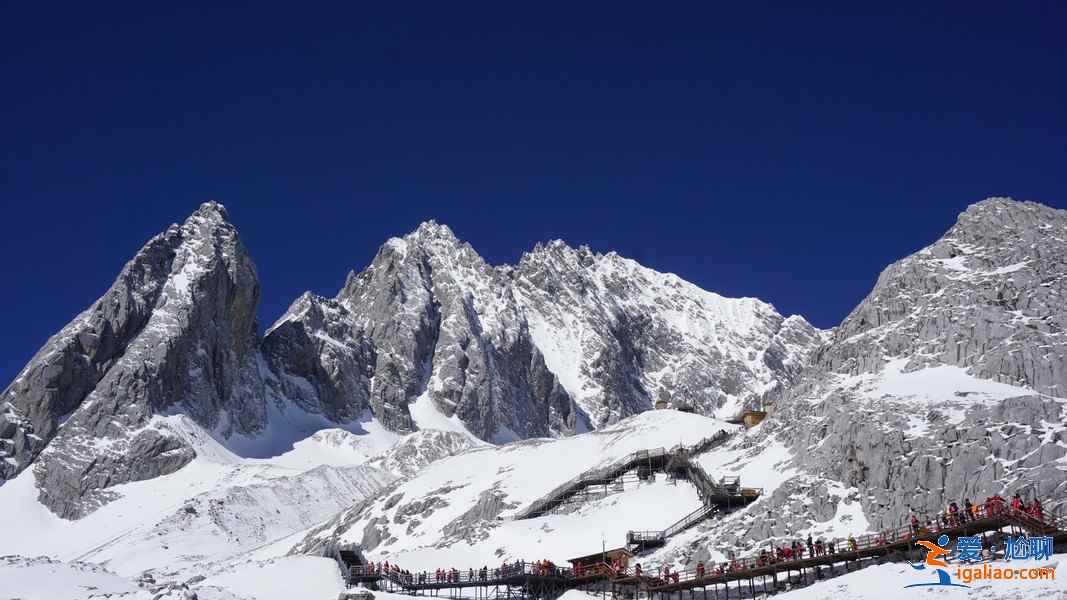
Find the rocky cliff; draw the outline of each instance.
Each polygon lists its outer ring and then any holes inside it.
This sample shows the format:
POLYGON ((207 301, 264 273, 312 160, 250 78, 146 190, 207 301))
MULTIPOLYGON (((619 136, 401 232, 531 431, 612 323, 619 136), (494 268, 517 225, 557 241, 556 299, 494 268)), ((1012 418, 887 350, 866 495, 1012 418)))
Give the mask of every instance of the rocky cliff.
POLYGON ((386 241, 367 268, 351 274, 335 298, 304 294, 260 339, 255 319, 259 285, 254 266, 221 204, 207 203, 184 222, 151 239, 125 267, 107 293, 45 345, 4 392, 0 404, 0 482, 33 465, 43 503, 63 517, 78 518, 109 499, 108 487, 174 472, 196 456, 187 432, 173 430, 161 416, 183 413, 217 438, 269 436, 270 415, 295 410, 322 416, 326 423, 349 424, 368 414, 394 432, 443 427, 495 442, 567 434, 600 427, 647 409, 660 397, 705 413, 734 413, 740 406, 776 397, 792 383, 823 336, 800 317, 785 318, 759 299, 727 299, 613 254, 602 255, 554 241, 537 247, 514 266, 491 266, 443 225, 429 221, 407 236, 386 241))
MULTIPOLYGON (((951 501, 982 501, 993 494, 1062 499, 1067 490, 1067 430, 1064 365, 1067 360, 1067 212, 1006 199, 989 199, 968 208, 943 238, 886 268, 870 293, 807 361, 794 359, 812 336, 803 323, 754 317, 759 311, 742 312, 767 341, 760 360, 731 364, 726 374, 775 365, 781 384, 765 378, 766 389, 775 389, 771 414, 760 426, 736 434, 729 443, 694 458, 712 477, 739 476, 743 485, 763 488, 762 498, 745 509, 720 515, 671 540, 646 561, 693 566, 697 560, 725 561, 729 553, 807 538, 833 537, 897 528, 912 515, 936 515, 951 501)), ((310 551, 327 538, 353 541, 404 564, 426 560, 426 548, 461 550, 475 562, 577 550, 560 539, 590 546, 589 531, 566 515, 515 521, 506 518, 581 471, 573 464, 596 456, 606 461, 626 454, 622 448, 563 453, 551 448, 573 443, 593 444, 621 426, 550 443, 529 442, 464 454, 399 484, 395 491, 353 507, 308 536, 294 551, 310 551), (516 455, 531 453, 531 465, 516 455)), ((645 396, 634 393, 653 375, 686 373, 669 355, 671 330, 682 330, 666 315, 715 298, 679 293, 686 285, 646 273, 617 257, 596 255, 557 244, 540 248, 510 275, 535 340, 566 344, 568 334, 583 342, 570 371, 557 369, 583 411, 581 390, 596 390, 602 400, 593 415, 639 410, 645 396), (599 352, 616 353, 618 364, 630 366, 626 398, 634 407, 610 402, 613 380, 596 376, 599 352), (619 314, 635 304, 657 318, 646 328, 619 314), (590 298, 599 298, 616 318, 598 322, 590 298), (538 278, 531 262, 562 261, 538 278), (547 319, 556 319, 555 335, 540 337, 536 333, 547 319)), ((624 495, 589 500, 580 509, 581 519, 604 518, 599 527, 619 527, 617 543, 628 529, 650 528, 664 508, 654 503, 626 512, 624 495), (618 509, 628 521, 609 517, 618 509)), ((682 429, 677 412, 659 410, 623 421, 628 443, 648 431, 668 435, 682 429)), ((718 346, 708 343, 677 355, 694 362, 713 355, 718 346)), ((742 318, 721 308, 706 318, 734 323, 742 318)), ((653 485, 626 494, 652 494, 653 485)), ((729 347, 718 360, 731 360, 729 347)), ((718 331, 704 320, 703 331, 718 331)))
POLYGON ((207 428, 224 433, 251 432, 262 426, 264 413, 256 368, 256 307, 260 291, 256 271, 221 205, 206 203, 180 226, 176 225, 149 241, 125 267, 114 284, 102 298, 47 342, 4 393, 0 432, 11 452, 2 475, 7 479, 34 461, 41 501, 62 516, 77 517, 106 499, 105 488, 128 481, 145 479, 172 472, 189 462, 195 455, 179 438, 154 425, 152 416, 168 411, 183 411, 207 428))
POLYGON ((755 298, 726 298, 699 288, 672 274, 659 273, 614 253, 596 254, 585 247, 572 248, 556 240, 524 255, 517 268, 507 270, 522 314, 526 316, 534 343, 543 350, 550 367, 596 428, 650 408, 659 398, 706 415, 734 416, 740 409, 771 401, 795 381, 812 351, 823 341, 823 335, 800 316, 782 317, 772 306, 755 298))
POLYGON ((501 440, 573 432, 576 416, 573 403, 546 365, 540 352, 531 342, 523 316, 519 312, 504 277, 443 226, 427 222, 411 235, 385 243, 366 270, 351 273, 336 298, 326 299, 307 294, 300 297, 264 339, 264 355, 277 373, 281 394, 300 398, 301 403, 343 416, 367 407, 391 429, 415 429, 409 406, 422 396, 446 417, 456 417, 479 438, 501 440))
POLYGON ((672 275, 659 273, 614 254, 600 255, 557 242, 538 246, 515 266, 492 267, 445 226, 428 221, 407 237, 388 240, 367 269, 351 274, 336 298, 303 295, 271 329, 264 340, 264 354, 278 378, 281 394, 343 418, 368 405, 379 419, 396 429, 414 429, 409 405, 422 400, 447 417, 456 417, 479 438, 497 441, 571 433, 608 424, 651 407, 661 397, 703 412, 735 412, 743 403, 754 404, 790 385, 822 335, 800 317, 783 318, 770 305, 754 299, 728 299, 702 290, 672 275))
POLYGON ((705 557, 709 546, 840 531, 843 519, 867 519, 870 531, 899 526, 910 514, 936 514, 951 501, 982 500, 995 493, 1059 498, 1067 491, 1067 428, 1065 424, 1067 344, 1067 212, 1034 203, 996 198, 970 206, 940 240, 886 268, 871 292, 821 346, 796 386, 787 391, 768 420, 730 448, 733 458, 713 466, 745 476, 771 462, 780 480, 749 514, 738 514, 691 545, 674 549, 675 556, 705 557))

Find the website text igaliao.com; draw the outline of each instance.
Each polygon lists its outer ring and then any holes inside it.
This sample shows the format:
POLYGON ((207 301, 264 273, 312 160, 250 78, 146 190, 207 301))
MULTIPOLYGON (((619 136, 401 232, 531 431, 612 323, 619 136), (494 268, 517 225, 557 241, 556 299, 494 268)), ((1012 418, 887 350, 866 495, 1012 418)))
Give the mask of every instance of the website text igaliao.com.
POLYGON ((968 584, 974 581, 1003 580, 1050 580, 1055 579, 1055 567, 1022 568, 996 567, 986 564, 979 567, 969 567, 961 566, 957 567, 956 576, 961 583, 968 584))

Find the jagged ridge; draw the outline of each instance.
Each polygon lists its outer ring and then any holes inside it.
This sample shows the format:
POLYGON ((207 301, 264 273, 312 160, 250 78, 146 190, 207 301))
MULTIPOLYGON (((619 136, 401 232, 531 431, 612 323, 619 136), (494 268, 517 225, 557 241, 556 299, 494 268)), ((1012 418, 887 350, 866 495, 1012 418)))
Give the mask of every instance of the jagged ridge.
POLYGON ((34 464, 42 502, 64 517, 77 518, 109 499, 108 487, 174 472, 196 456, 193 446, 156 416, 181 412, 220 439, 268 431, 269 414, 292 407, 339 424, 352 423, 367 411, 390 430, 408 431, 421 427, 449 427, 491 442, 568 434, 609 424, 649 408, 655 398, 670 397, 703 412, 730 411, 780 393, 791 382, 822 335, 799 317, 782 318, 770 305, 753 299, 726 299, 623 258, 553 242, 535 248, 516 266, 492 267, 446 226, 427 221, 406 237, 387 240, 366 270, 351 273, 335 299, 303 294, 260 340, 254 318, 260 290, 255 268, 222 206, 212 201, 152 240, 128 263, 109 291, 46 344, 4 393, 0 422, 0 482, 34 464))

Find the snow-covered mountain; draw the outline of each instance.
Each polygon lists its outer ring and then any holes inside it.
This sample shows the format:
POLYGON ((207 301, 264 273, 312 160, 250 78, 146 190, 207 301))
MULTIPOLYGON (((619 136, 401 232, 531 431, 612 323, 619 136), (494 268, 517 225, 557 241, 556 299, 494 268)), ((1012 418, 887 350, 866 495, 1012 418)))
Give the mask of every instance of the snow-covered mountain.
POLYGON ((596 429, 652 407, 653 399, 669 397, 707 414, 728 412, 779 394, 793 381, 823 335, 800 317, 783 318, 769 304, 753 299, 727 299, 613 254, 598 255, 557 242, 537 247, 516 266, 492 267, 445 226, 429 221, 407 236, 386 241, 366 270, 351 273, 336 298, 303 294, 260 339, 255 320, 259 286, 255 268, 221 204, 206 203, 187 220, 154 238, 128 263, 108 292, 49 341, 4 392, 0 406, 0 482, 33 465, 43 503, 62 517, 78 519, 113 498, 107 488, 175 472, 195 458, 194 446, 159 417, 184 414, 236 453, 248 457, 274 456, 320 429, 338 426, 360 434, 364 426, 402 433, 422 429, 449 430, 495 443, 596 429))
POLYGON ((410 569, 434 569, 445 554, 459 565, 492 564, 543 555, 562 563, 569 553, 580 555, 598 550, 602 534, 615 546, 622 544, 627 530, 663 528, 700 506, 696 491, 690 486, 669 484, 664 476, 636 491, 602 501, 573 514, 514 520, 516 513, 563 482, 637 451, 684 444, 691 445, 722 430, 734 431, 737 427, 712 418, 671 410, 649 411, 594 432, 553 440, 530 440, 498 447, 485 446, 436 462, 412 478, 399 482, 375 498, 354 505, 311 533, 294 551, 298 553, 314 553, 327 540, 359 544, 380 559, 394 561, 410 569))
MULTIPOLYGON (((695 458, 711 476, 740 476, 743 485, 763 488, 761 498, 746 509, 718 517, 677 536, 642 560, 685 568, 699 560, 721 562, 732 552, 743 554, 799 538, 844 536, 895 527, 910 513, 935 514, 950 501, 983 500, 994 493, 1063 498, 1067 495, 1067 433, 1063 377, 1067 271, 1067 213, 1036 204, 994 198, 969 207, 942 239, 887 268, 868 297, 828 337, 793 385, 778 397, 766 422, 695 458)), ((422 568, 440 560, 443 552, 481 564, 503 557, 546 557, 556 562, 599 549, 601 533, 610 545, 621 545, 627 530, 656 529, 700 504, 675 489, 658 493, 654 485, 591 502, 575 513, 512 521, 507 517, 583 470, 622 456, 636 445, 670 445, 720 426, 693 415, 653 410, 594 433, 532 447, 530 442, 453 457, 340 515, 334 522, 312 532, 294 551, 307 553, 327 538, 360 543, 374 556, 422 568), (604 440, 615 433, 628 442, 624 449, 604 440)))
POLYGON ((731 299, 701 289, 672 274, 659 273, 614 253, 596 255, 586 247, 572 248, 557 240, 524 255, 516 269, 505 269, 535 345, 541 350, 549 367, 594 426, 602 426, 650 408, 660 398, 711 416, 733 417, 742 406, 754 407, 764 400, 771 400, 793 383, 815 347, 822 341, 822 334, 799 316, 784 318, 769 304, 753 298, 731 299))
POLYGON ((741 475, 773 465, 777 479, 751 509, 714 523, 689 540, 677 540, 662 551, 662 559, 684 561, 724 555, 729 548, 757 548, 761 542, 895 527, 911 513, 936 514, 951 501, 982 500, 995 493, 1063 500, 1067 494, 1067 393, 1065 331, 1067 324, 1067 211, 995 197, 969 207, 942 239, 887 267, 870 293, 821 346, 797 384, 781 397, 768 420, 719 452, 708 453, 701 461, 708 471, 729 470, 741 475))
POLYGON ((612 253, 601 255, 557 241, 538 246, 515 266, 492 267, 443 225, 428 221, 407 237, 388 240, 367 269, 350 275, 343 289, 331 300, 306 293, 272 326, 264 341, 264 355, 286 385, 283 393, 306 405, 336 412, 356 399, 394 429, 434 423, 433 412, 443 415, 482 439, 500 442, 536 436, 567 434, 607 425, 652 407, 656 399, 669 398, 707 413, 735 413, 743 403, 754 404, 791 384, 823 335, 800 317, 783 318, 770 305, 755 299, 729 299, 705 291, 673 275, 659 273, 612 253))
MULTIPOLYGON (((755 299, 726 299, 618 256, 552 242, 540 245, 513 266, 490 266, 442 225, 430 222, 383 245, 368 268, 352 274, 333 299, 305 294, 260 338, 253 319, 258 291, 254 269, 220 206, 211 203, 145 245, 105 296, 49 341, 4 393, 0 419, 0 450, 5 454, 0 499, 0 555, 1 578, 52 591, 43 573, 133 597, 180 598, 187 588, 217 600, 334 595, 340 590, 336 565, 316 554, 330 541, 358 542, 373 560, 392 560, 410 569, 491 565, 510 559, 561 561, 623 543, 627 530, 658 530, 701 505, 694 487, 659 476, 615 487, 558 513, 516 520, 521 510, 582 472, 609 464, 636 450, 696 443, 726 428, 731 439, 690 458, 712 477, 734 476, 763 491, 758 500, 679 533, 640 560, 682 567, 799 538, 855 535, 897 525, 909 512, 937 512, 949 501, 1021 492, 1054 499, 1067 496, 1067 340, 1067 210, 992 198, 968 208, 943 238, 886 268, 868 297, 832 332, 822 332, 755 299), (745 431, 720 419, 761 402, 771 410, 763 424, 745 431), (646 409, 661 396, 697 412, 646 409)), ((794 597, 869 597, 862 572, 793 592, 794 597)), ((900 574, 892 564, 863 570, 882 585, 900 574)), ((1020 589, 982 587, 982 598, 1017 597, 1020 589)))
POLYGON ((148 242, 125 267, 107 293, 47 342, 3 393, 0 407, 0 438, 4 438, 5 459, 0 462, 0 477, 7 480, 33 463, 42 502, 62 517, 78 517, 111 498, 104 488, 174 472, 190 462, 195 454, 181 439, 159 426, 155 417, 179 410, 208 429, 229 435, 262 429, 266 413, 255 388, 261 385, 257 372, 256 307, 260 290, 255 269, 221 205, 205 204, 180 226, 174 225, 148 242))
MULTIPOLYGON (((378 496, 383 490, 440 459, 475 446, 470 438, 450 432, 426 431, 395 437, 382 430, 356 434, 340 429, 323 429, 271 459, 239 456, 204 431, 192 418, 181 415, 160 418, 156 427, 183 438, 196 455, 183 469, 151 479, 124 483, 108 489, 111 501, 77 520, 62 519, 38 501, 37 483, 31 469, 0 487, 0 528, 4 532, 2 553, 24 557, 0 562, 0 575, 5 568, 30 578, 35 573, 69 574, 72 579, 66 597, 80 598, 78 579, 88 582, 99 579, 123 590, 126 585, 147 592, 146 598, 155 598, 158 591, 177 590, 175 598, 184 598, 180 586, 191 580, 199 582, 250 562, 283 557, 307 532, 353 504, 378 496), (48 556, 48 561, 30 557, 48 556)), ((0 597, 7 597, 9 578, 3 577, 0 597)), ((327 562, 325 572, 336 578, 337 568, 327 562)), ((312 572, 322 561, 309 561, 312 572)), ((327 587, 336 587, 336 581, 326 580, 327 587)))

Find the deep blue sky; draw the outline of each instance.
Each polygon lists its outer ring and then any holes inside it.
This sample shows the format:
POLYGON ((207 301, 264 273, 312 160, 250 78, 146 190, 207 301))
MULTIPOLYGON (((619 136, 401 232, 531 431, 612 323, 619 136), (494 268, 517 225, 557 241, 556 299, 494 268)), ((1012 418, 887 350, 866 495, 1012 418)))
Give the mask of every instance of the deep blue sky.
POLYGON ((493 263, 513 262, 537 241, 556 238, 616 251, 725 295, 754 295, 825 327, 833 326, 867 293, 883 266, 937 238, 966 205, 989 195, 1009 195, 1067 207, 1066 11, 1053 2, 939 4, 917 8, 887 2, 877 15, 861 2, 820 9, 756 7, 756 3, 564 3, 424 3, 295 3, 202 9, 134 3, 6 3, 0 31, 0 197, 3 219, 0 262, 4 319, 0 359, 1 387, 50 335, 105 291, 123 264, 145 240, 211 198, 225 203, 260 269, 264 292, 260 321, 268 325, 302 290, 334 294, 349 269, 364 267, 382 241, 432 217, 448 224, 493 263), (371 4, 403 4, 394 13, 371 4))

